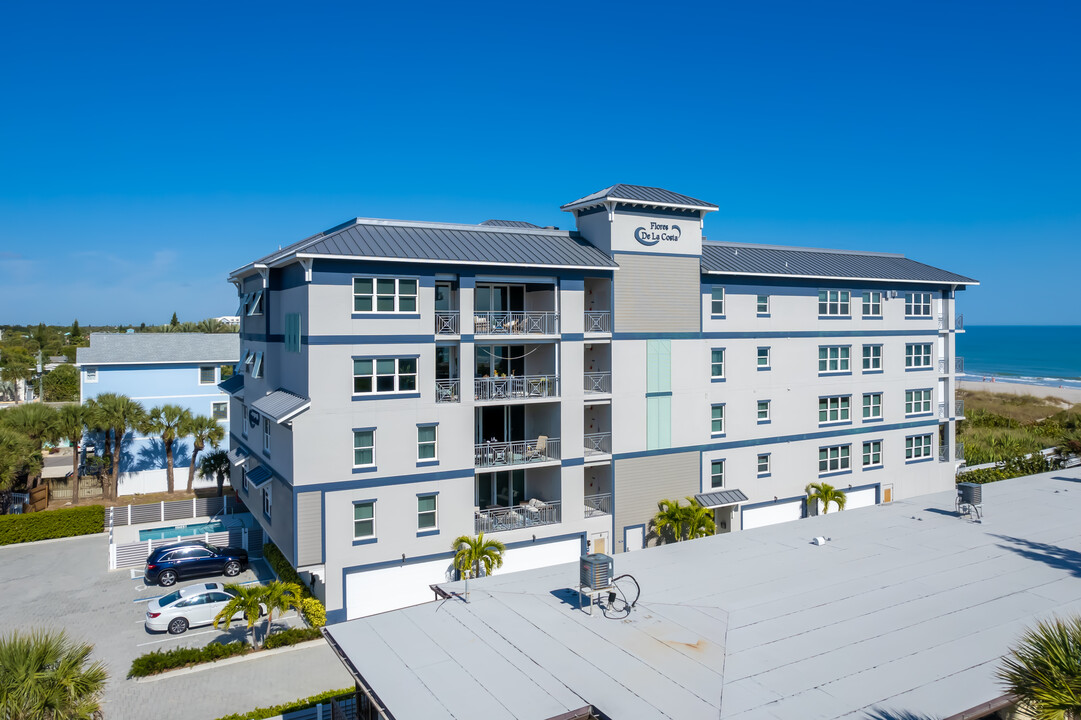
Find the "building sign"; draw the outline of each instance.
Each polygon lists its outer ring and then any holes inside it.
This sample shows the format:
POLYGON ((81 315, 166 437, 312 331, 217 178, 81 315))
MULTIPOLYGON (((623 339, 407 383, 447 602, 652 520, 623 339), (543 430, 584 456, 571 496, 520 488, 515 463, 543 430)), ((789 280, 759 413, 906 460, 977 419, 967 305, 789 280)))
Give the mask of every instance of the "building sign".
POLYGON ((654 246, 661 242, 677 242, 681 236, 682 232, 679 226, 674 224, 660 223, 651 221, 648 227, 639 227, 635 229, 634 236, 638 243, 645 246, 654 246))
POLYGON ((254 428, 258 426, 260 422, 260 414, 254 410, 250 410, 248 419, 249 421, 250 427, 254 428))

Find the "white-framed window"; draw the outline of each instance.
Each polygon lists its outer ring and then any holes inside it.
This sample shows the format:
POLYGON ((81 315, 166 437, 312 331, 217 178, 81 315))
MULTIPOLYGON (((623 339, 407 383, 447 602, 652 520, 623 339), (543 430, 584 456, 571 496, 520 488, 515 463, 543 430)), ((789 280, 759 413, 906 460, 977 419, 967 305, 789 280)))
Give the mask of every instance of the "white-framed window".
POLYGON ((229 401, 215 401, 211 403, 211 417, 215 420, 228 420, 228 413, 229 401))
POLYGON ((905 293, 905 317, 929 317, 931 314, 931 293, 927 292, 905 293))
POLYGON ((850 291, 828 290, 820 290, 818 294, 818 316, 846 317, 850 315, 850 291))
POLYGON ((882 467, 882 441, 869 441, 862 444, 862 464, 863 468, 882 467))
POLYGON ((374 511, 375 501, 366 501, 354 503, 354 539, 360 539, 375 537, 375 522, 374 511))
POLYGON ((850 346, 819 346, 818 369, 819 374, 824 374, 842 372, 848 372, 850 369, 850 346))
POLYGON ((845 422, 850 420, 850 408, 851 396, 836 396, 832 397, 824 397, 819 399, 819 424, 826 424, 840 422, 845 422))
POLYGON ((413 278, 354 277, 353 282, 353 313, 416 313, 417 309, 418 280, 413 278))
POLYGON ((247 314, 249 316, 259 316, 263 315, 263 299, 264 291, 260 289, 254 292, 249 303, 247 314))
POLYGON ((756 300, 756 313, 759 315, 768 315, 770 312, 770 296, 767 294, 758 294, 756 300))
POLYGON ((199 385, 211 385, 216 383, 216 367, 212 366, 199 366, 199 385))
POLYGON ((714 348, 711 352, 711 377, 715 379, 725 378, 724 369, 725 348, 714 348))
POLYGON ((710 480, 712 489, 724 488, 724 480, 725 460, 724 459, 711 461, 710 472, 710 480))
POLYGON ((353 359, 353 394, 381 394, 415 392, 417 388, 417 366, 418 360, 415 356, 406 358, 357 358, 353 359))
POLYGON ((724 287, 718 286, 713 286, 711 290, 711 314, 716 316, 725 314, 724 303, 725 305, 725 291, 724 287))
POLYGON ((423 425, 417 427, 418 433, 418 460, 423 461, 437 460, 437 425, 423 425))
POLYGON ((920 389, 918 390, 908 390, 905 394, 905 415, 912 415, 929 414, 932 410, 932 389, 920 389))
POLYGON ((758 423, 765 423, 770 421, 770 400, 758 400, 756 410, 758 423))
POLYGON ((273 482, 267 482, 262 492, 263 496, 263 513, 268 519, 272 517, 273 489, 273 482))
POLYGON ((375 447, 374 436, 375 432, 373 429, 353 430, 354 448, 354 467, 370 466, 375 464, 375 457, 374 453, 375 447))
POLYGON ((418 530, 429 530, 437 528, 437 494, 427 494, 423 495, 418 495, 418 519, 417 526, 418 530))
POLYGON ((862 315, 865 317, 881 317, 882 313, 881 309, 882 295, 881 291, 868 291, 863 293, 862 300, 862 315))
POLYGON ((249 489, 246 467, 241 467, 241 481, 242 489, 247 493, 249 489))
POLYGON ((263 423, 263 448, 264 452, 269 453, 271 448, 271 428, 272 422, 270 418, 264 416, 262 421, 263 423))
POLYGON ((843 471, 850 469, 850 445, 840 445, 820 448, 819 453, 819 474, 824 474, 843 471))
POLYGON ((882 419, 882 393, 869 393, 862 396, 862 416, 863 420, 882 419))
POLYGON ((300 313, 287 313, 284 319, 284 348, 285 352, 294 353, 301 353, 301 330, 302 322, 300 313))
POLYGON ((932 434, 906 437, 906 460, 912 460, 932 457, 932 434))
POLYGON ((711 406, 711 434, 716 435, 720 435, 725 433, 725 404, 716 404, 711 406))
POLYGON ((247 350, 245 357, 244 364, 247 375, 252 378, 261 378, 263 375, 263 351, 255 351, 247 350))
POLYGON ((98 383, 98 369, 95 367, 88 367, 84 369, 84 373, 85 383, 98 383))
POLYGON ((757 475, 760 476, 770 475, 770 454, 759 454, 757 457, 757 475))
POLYGON ((249 427, 247 406, 242 404, 241 408, 242 410, 241 423, 241 434, 242 438, 247 439, 248 437, 248 427, 249 427))
POLYGON ((882 371, 882 345, 862 345, 862 370, 867 372, 882 371))
POLYGON ((770 369, 771 365, 771 356, 770 347, 758 347, 756 361, 758 369, 770 369))
POLYGON ((910 369, 931 367, 932 363, 932 344, 928 343, 906 344, 906 352, 905 365, 906 369, 910 369))

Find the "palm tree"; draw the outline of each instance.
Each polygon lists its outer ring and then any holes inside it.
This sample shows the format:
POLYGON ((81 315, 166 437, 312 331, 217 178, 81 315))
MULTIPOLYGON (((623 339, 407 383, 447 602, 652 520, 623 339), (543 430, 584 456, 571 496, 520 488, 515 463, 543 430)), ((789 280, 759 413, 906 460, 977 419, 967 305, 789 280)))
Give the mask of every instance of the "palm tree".
POLYGON ((668 499, 658 500, 658 511, 651 521, 652 533, 659 543, 666 543, 677 542, 683 539, 685 518, 684 509, 680 507, 679 501, 675 501, 668 499))
POLYGON ((223 490, 224 482, 230 471, 231 465, 227 452, 223 450, 216 450, 216 451, 205 454, 200 462, 200 474, 204 477, 215 477, 217 481, 218 497, 223 496, 223 490))
POLYGON ((846 493, 826 483, 811 483, 806 486, 805 491, 807 495, 807 503, 809 509, 813 502, 820 501, 822 504, 823 514, 827 514, 830 502, 836 504, 839 511, 843 511, 846 503, 846 493))
POLYGON ((1008 691, 1020 699, 1020 705, 1038 720, 1081 720, 1081 618, 1075 617, 1070 619, 1056 619, 1038 623, 1036 627, 1026 631, 1015 648, 1004 658, 997 674, 1008 691))
POLYGON ((197 457, 208 443, 216 449, 224 439, 224 430, 220 424, 212 418, 202 415, 192 416, 189 412, 186 419, 180 428, 180 435, 185 436, 191 436, 193 441, 193 449, 189 469, 187 485, 187 491, 192 492, 195 474, 197 457))
POLYGON ((220 333, 227 332, 225 324, 215 318, 208 318, 201 321, 197 324, 198 331, 202 333, 220 333))
POLYGON ((226 588, 234 597, 226 604, 214 619, 213 627, 217 629, 223 622, 225 629, 229 628, 234 616, 238 613, 242 613, 247 624, 252 646, 257 646, 253 630, 255 624, 262 615, 265 590, 262 585, 252 585, 228 584, 226 588))
POLYGON ((113 434, 110 477, 107 499, 113 500, 117 498, 119 480, 120 462, 123 453, 124 437, 128 432, 141 426, 146 416, 146 412, 142 405, 127 396, 110 393, 104 393, 96 398, 96 408, 93 412, 95 426, 106 428, 106 452, 109 453, 109 431, 113 434))
POLYGON ((82 440, 88 414, 88 410, 85 406, 73 404, 61 406, 58 413, 56 427, 58 434, 70 442, 72 449, 72 472, 71 477, 72 505, 77 505, 79 501, 79 446, 82 440))
POLYGON ((34 457, 34 445, 32 441, 21 433, 0 423, 0 491, 9 490, 13 487, 17 478, 21 476, 29 476, 40 471, 41 467, 40 456, 34 457))
MULTIPOLYGON (((54 441, 58 436, 56 425, 58 417, 56 409, 40 403, 32 403, 17 406, 6 411, 0 419, 4 424, 28 437, 32 441, 37 456, 42 457, 44 443, 54 441)), ((39 470, 28 479, 27 487, 33 487, 39 484, 41 479, 39 470)))
POLYGON ((263 587, 263 595, 261 601, 265 606, 267 612, 266 629, 264 640, 269 635, 274 611, 286 612, 290 609, 294 609, 301 614, 301 606, 303 599, 303 591, 299 584, 279 581, 272 581, 263 587))
POLYGON ((14 632, 0 639, 0 717, 12 720, 81 720, 100 717, 100 703, 107 676, 106 666, 102 662, 87 663, 93 646, 74 642, 61 631, 34 631, 27 633, 14 632))
POLYGON ((687 539, 693 539, 712 536, 716 533, 716 524, 711 510, 703 507, 692 497, 687 497, 689 504, 685 509, 685 525, 687 533, 687 539))
POLYGON ((494 539, 486 539, 482 532, 477 537, 459 536, 452 544, 452 548, 455 552, 454 561, 455 568, 467 576, 480 577, 482 568, 485 576, 492 574, 493 570, 502 567, 506 546, 501 541, 494 539))
POLYGON ((166 456, 167 491, 170 495, 175 492, 174 481, 174 445, 178 437, 182 434, 181 430, 190 420, 190 412, 184 408, 177 405, 168 404, 161 406, 157 406, 151 409, 142 422, 140 429, 145 433, 160 437, 165 448, 166 456))

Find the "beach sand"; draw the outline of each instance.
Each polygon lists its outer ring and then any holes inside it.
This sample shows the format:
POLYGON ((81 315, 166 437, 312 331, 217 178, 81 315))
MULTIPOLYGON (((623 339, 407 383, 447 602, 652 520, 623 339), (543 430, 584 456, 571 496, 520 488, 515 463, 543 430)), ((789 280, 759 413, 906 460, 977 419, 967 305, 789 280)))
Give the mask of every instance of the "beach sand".
POLYGON ((960 389, 974 392, 979 391, 1000 394, 1029 395, 1041 398, 1051 396, 1059 398, 1073 404, 1081 404, 1081 389, 1065 387, 1061 388, 1042 385, 1033 385, 1008 382, 993 382, 989 380, 985 382, 960 380, 956 383, 960 389))

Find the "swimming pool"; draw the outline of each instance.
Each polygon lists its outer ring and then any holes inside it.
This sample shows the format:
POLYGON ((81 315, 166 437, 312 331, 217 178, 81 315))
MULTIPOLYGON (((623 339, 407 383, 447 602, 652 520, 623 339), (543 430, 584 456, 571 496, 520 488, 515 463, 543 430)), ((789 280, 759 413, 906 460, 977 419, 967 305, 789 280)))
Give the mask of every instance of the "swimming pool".
POLYGON ((144 541, 154 539, 176 538, 224 531, 226 527, 222 521, 213 521, 213 522, 181 526, 139 530, 139 540, 144 541))

